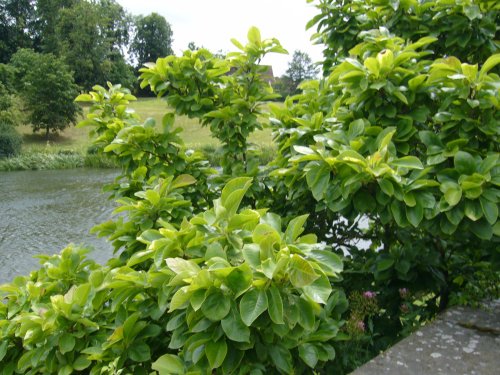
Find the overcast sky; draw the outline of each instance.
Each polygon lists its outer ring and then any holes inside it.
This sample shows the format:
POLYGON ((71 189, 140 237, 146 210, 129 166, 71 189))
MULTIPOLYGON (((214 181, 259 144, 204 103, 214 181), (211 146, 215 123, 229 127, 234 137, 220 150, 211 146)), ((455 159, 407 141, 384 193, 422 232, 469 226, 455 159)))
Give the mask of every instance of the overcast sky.
POLYGON ((306 23, 318 13, 315 7, 304 0, 168 0, 161 1, 149 0, 117 0, 126 10, 135 15, 147 15, 153 12, 158 13, 165 17, 172 27, 173 33, 173 50, 176 55, 180 55, 182 51, 186 49, 189 42, 193 41, 199 46, 203 46, 214 52, 220 50, 227 52, 237 50, 230 41, 231 37, 245 43, 248 29, 252 26, 257 26, 260 30, 263 38, 277 38, 288 51, 290 55, 273 54, 263 62, 272 65, 275 76, 280 76, 285 72, 294 50, 300 50, 308 53, 313 61, 321 61, 321 46, 313 46, 309 39, 314 30, 305 31, 306 23))

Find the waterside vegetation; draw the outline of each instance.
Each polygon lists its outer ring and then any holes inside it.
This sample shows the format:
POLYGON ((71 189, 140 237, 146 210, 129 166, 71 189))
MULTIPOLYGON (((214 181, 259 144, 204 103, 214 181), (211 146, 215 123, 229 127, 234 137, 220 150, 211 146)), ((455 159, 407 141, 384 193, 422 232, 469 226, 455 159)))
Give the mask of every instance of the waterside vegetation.
MULTIPOLYGON (((112 160, 105 155, 95 153, 87 129, 76 127, 67 127, 63 133, 51 133, 48 139, 43 135, 34 133, 29 125, 15 127, 17 131, 16 140, 22 143, 22 148, 19 154, 4 158, 0 158, 0 171, 27 170, 62 169, 86 167, 95 168, 116 168, 117 166, 112 160)), ((196 119, 190 119, 186 116, 179 116, 176 120, 176 126, 182 128, 181 138, 187 147, 203 152, 213 167, 220 166, 221 156, 220 142, 212 136, 209 130, 201 125, 196 119)), ((164 100, 153 98, 142 98, 131 103, 130 110, 134 110, 141 118, 152 118, 157 123, 161 123, 161 119, 168 106, 164 100)), ((273 159, 276 153, 276 149, 272 142, 271 130, 268 128, 255 132, 250 139, 256 146, 259 151, 260 162, 263 166, 273 159)), ((83 106, 82 111, 84 117, 88 108, 83 106)))

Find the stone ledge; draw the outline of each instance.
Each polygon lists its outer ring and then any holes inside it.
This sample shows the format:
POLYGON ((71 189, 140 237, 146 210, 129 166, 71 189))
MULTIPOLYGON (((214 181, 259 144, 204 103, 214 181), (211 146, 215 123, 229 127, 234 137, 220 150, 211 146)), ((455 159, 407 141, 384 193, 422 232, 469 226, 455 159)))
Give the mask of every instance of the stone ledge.
POLYGON ((388 350, 353 372, 352 375, 428 375, 433 374, 488 375, 496 375, 500 373, 500 299, 486 304, 486 309, 475 309, 464 307, 454 307, 444 312, 433 322, 403 340, 388 350))

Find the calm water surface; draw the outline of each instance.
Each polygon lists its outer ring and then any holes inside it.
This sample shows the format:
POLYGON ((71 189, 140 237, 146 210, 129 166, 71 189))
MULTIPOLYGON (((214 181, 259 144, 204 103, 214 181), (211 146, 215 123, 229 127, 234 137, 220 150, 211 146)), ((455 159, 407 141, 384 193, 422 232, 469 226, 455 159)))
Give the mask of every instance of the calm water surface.
POLYGON ((90 245, 94 250, 89 256, 103 264, 112 254, 111 245, 104 240, 97 238, 88 231, 95 225, 110 219, 113 208, 113 202, 107 199, 107 195, 101 192, 104 184, 112 181, 117 174, 115 170, 91 169, 71 169, 73 170, 38 171, 0 172, 0 283, 9 281, 15 276, 28 273, 38 267, 38 259, 32 257, 38 254, 52 254, 57 253, 70 243, 90 245))

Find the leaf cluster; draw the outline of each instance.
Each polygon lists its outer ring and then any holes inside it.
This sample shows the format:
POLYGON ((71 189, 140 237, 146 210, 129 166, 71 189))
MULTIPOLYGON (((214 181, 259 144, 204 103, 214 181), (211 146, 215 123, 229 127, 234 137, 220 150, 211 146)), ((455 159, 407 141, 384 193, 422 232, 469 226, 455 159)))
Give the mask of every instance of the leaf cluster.
POLYGON ((477 63, 485 60, 494 53, 498 53, 500 46, 498 40, 498 23, 500 15, 500 9, 495 1, 485 0, 462 0, 458 1, 438 0, 427 1, 411 0, 320 0, 316 6, 319 12, 308 24, 308 28, 316 27, 317 33, 312 36, 316 43, 325 45, 324 56, 325 56, 324 67, 326 72, 343 58, 348 57, 350 50, 354 47, 365 32, 382 27, 388 28, 391 33, 410 41, 414 42, 426 35, 435 37, 439 40, 434 50, 437 56, 454 56, 467 63, 477 63))
POLYGON ((262 39, 259 30, 253 26, 248 33, 248 42, 245 46, 233 39, 233 43, 241 51, 229 53, 223 58, 214 55, 206 49, 191 50, 185 51, 182 57, 170 56, 158 59, 155 64, 151 64, 141 70, 142 88, 149 86, 159 96, 166 96, 167 102, 180 114, 199 119, 202 125, 209 127, 213 136, 221 141, 223 148, 222 166, 226 173, 237 175, 246 172, 251 165, 248 138, 253 131, 262 128, 263 103, 276 97, 265 77, 268 67, 259 65, 261 60, 267 53, 287 53, 276 39, 262 39))

